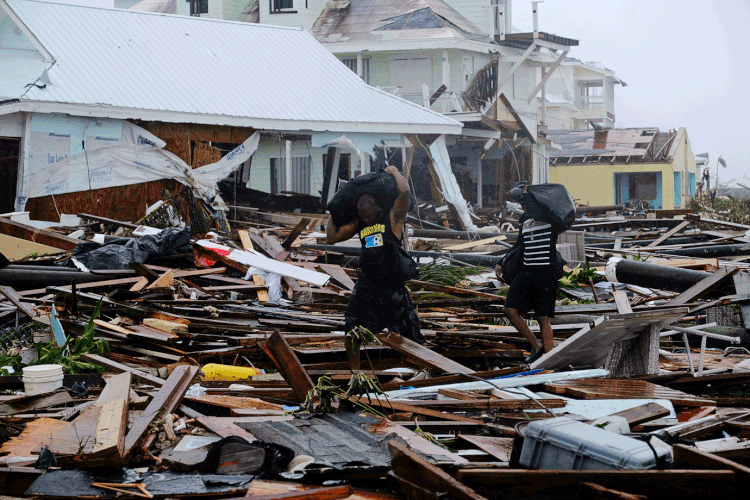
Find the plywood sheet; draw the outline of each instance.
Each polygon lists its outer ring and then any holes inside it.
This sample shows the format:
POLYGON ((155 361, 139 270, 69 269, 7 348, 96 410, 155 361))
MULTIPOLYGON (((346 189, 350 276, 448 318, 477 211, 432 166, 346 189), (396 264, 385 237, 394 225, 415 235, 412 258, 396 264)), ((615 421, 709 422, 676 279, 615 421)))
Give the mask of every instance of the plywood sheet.
POLYGON ((616 342, 635 338, 652 324, 663 322, 667 324, 672 323, 687 313, 687 307, 655 311, 640 311, 635 313, 606 315, 600 317, 530 365, 531 369, 555 369, 570 367, 600 367, 604 365, 612 345, 616 342))

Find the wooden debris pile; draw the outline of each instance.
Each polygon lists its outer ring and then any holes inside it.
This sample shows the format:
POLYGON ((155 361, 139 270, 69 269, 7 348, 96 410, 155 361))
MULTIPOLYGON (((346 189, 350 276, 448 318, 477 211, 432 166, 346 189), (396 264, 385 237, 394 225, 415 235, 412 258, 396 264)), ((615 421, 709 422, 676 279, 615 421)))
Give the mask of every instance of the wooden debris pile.
MULTIPOLYGON (((516 238, 516 233, 492 230, 478 236, 437 227, 411 227, 410 245, 421 250, 422 278, 408 283, 428 342, 422 346, 386 331, 364 347, 362 370, 350 371, 344 348, 343 313, 356 280, 356 245, 325 247, 322 215, 258 213, 219 235, 195 235, 192 254, 130 265, 130 269, 82 271, 51 266, 54 256, 31 262, 7 262, 0 271, 0 340, 3 350, 0 405, 0 484, 5 494, 42 498, 114 496, 167 497, 357 498, 466 499, 529 497, 650 498, 676 491, 691 498, 713 494, 738 496, 750 463, 750 374, 740 363, 747 360, 748 254, 738 254, 748 228, 696 217, 582 220, 560 243, 569 263, 554 323, 555 349, 528 366, 524 361, 532 346, 505 319, 502 306, 507 285, 497 279, 491 266, 516 238), (551 470, 524 467, 518 460, 527 425, 561 416, 614 433, 615 429, 669 450, 670 460, 648 470, 551 470), (278 469, 228 474, 197 472, 217 442, 229 437, 290 449, 294 459, 278 469), (61 385, 39 394, 25 394, 19 371, 45 352, 41 346, 64 347, 95 369, 65 374, 61 385), (87 335, 106 342, 107 352, 93 351, 87 335), (327 480, 350 484, 329 486, 327 480)), ((80 243, 65 232, 106 228, 127 237, 137 226, 81 213, 82 226, 42 230, 0 219, 18 237, 70 252, 80 243)), ((220 447, 221 464, 248 464, 250 451, 236 442, 220 447)), ((492 222, 513 224, 513 219, 492 213, 492 222)))

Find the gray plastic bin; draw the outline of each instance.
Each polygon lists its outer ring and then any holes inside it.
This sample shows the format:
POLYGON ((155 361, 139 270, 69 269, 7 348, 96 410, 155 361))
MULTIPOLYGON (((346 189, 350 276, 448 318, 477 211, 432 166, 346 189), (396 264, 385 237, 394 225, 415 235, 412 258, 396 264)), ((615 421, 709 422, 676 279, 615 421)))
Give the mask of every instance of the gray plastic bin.
MULTIPOLYGON (((613 433, 585 423, 574 421, 564 416, 550 419, 532 421, 525 428, 524 441, 519 460, 521 466, 530 469, 561 470, 632 470, 653 469, 657 467, 657 459, 651 447, 645 442, 626 436, 613 433)), ((655 448, 660 461, 670 459, 669 449, 655 448)))

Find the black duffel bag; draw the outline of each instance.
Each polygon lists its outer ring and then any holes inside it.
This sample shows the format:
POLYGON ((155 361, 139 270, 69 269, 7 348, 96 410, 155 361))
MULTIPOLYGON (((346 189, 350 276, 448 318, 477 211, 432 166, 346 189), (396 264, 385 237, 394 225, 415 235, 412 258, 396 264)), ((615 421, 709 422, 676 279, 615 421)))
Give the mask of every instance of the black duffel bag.
MULTIPOLYGON (((380 206, 387 210, 392 208, 398 196, 395 178, 381 169, 381 170, 359 176, 347 182, 336 193, 327 206, 334 224, 340 227, 358 218, 357 204, 361 195, 368 194, 374 195, 380 206)), ((409 211, 414 208, 416 202, 413 195, 409 211)))

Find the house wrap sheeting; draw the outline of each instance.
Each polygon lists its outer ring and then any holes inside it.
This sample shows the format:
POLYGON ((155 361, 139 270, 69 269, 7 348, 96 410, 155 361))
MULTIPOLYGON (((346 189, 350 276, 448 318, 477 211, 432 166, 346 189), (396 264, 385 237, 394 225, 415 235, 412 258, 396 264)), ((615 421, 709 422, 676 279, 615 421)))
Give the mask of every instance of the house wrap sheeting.
POLYGON ((252 127, 257 129, 359 132, 432 133, 460 133, 461 124, 457 121, 368 86, 305 31, 297 29, 123 10, 95 8, 21 0, 3 0, 0 6, 21 21, 35 37, 37 49, 48 52, 54 60, 48 64, 48 84, 25 86, 36 82, 34 77, 14 88, 24 90, 7 98, 20 100, 8 107, 15 111, 58 112, 81 115, 252 127))

